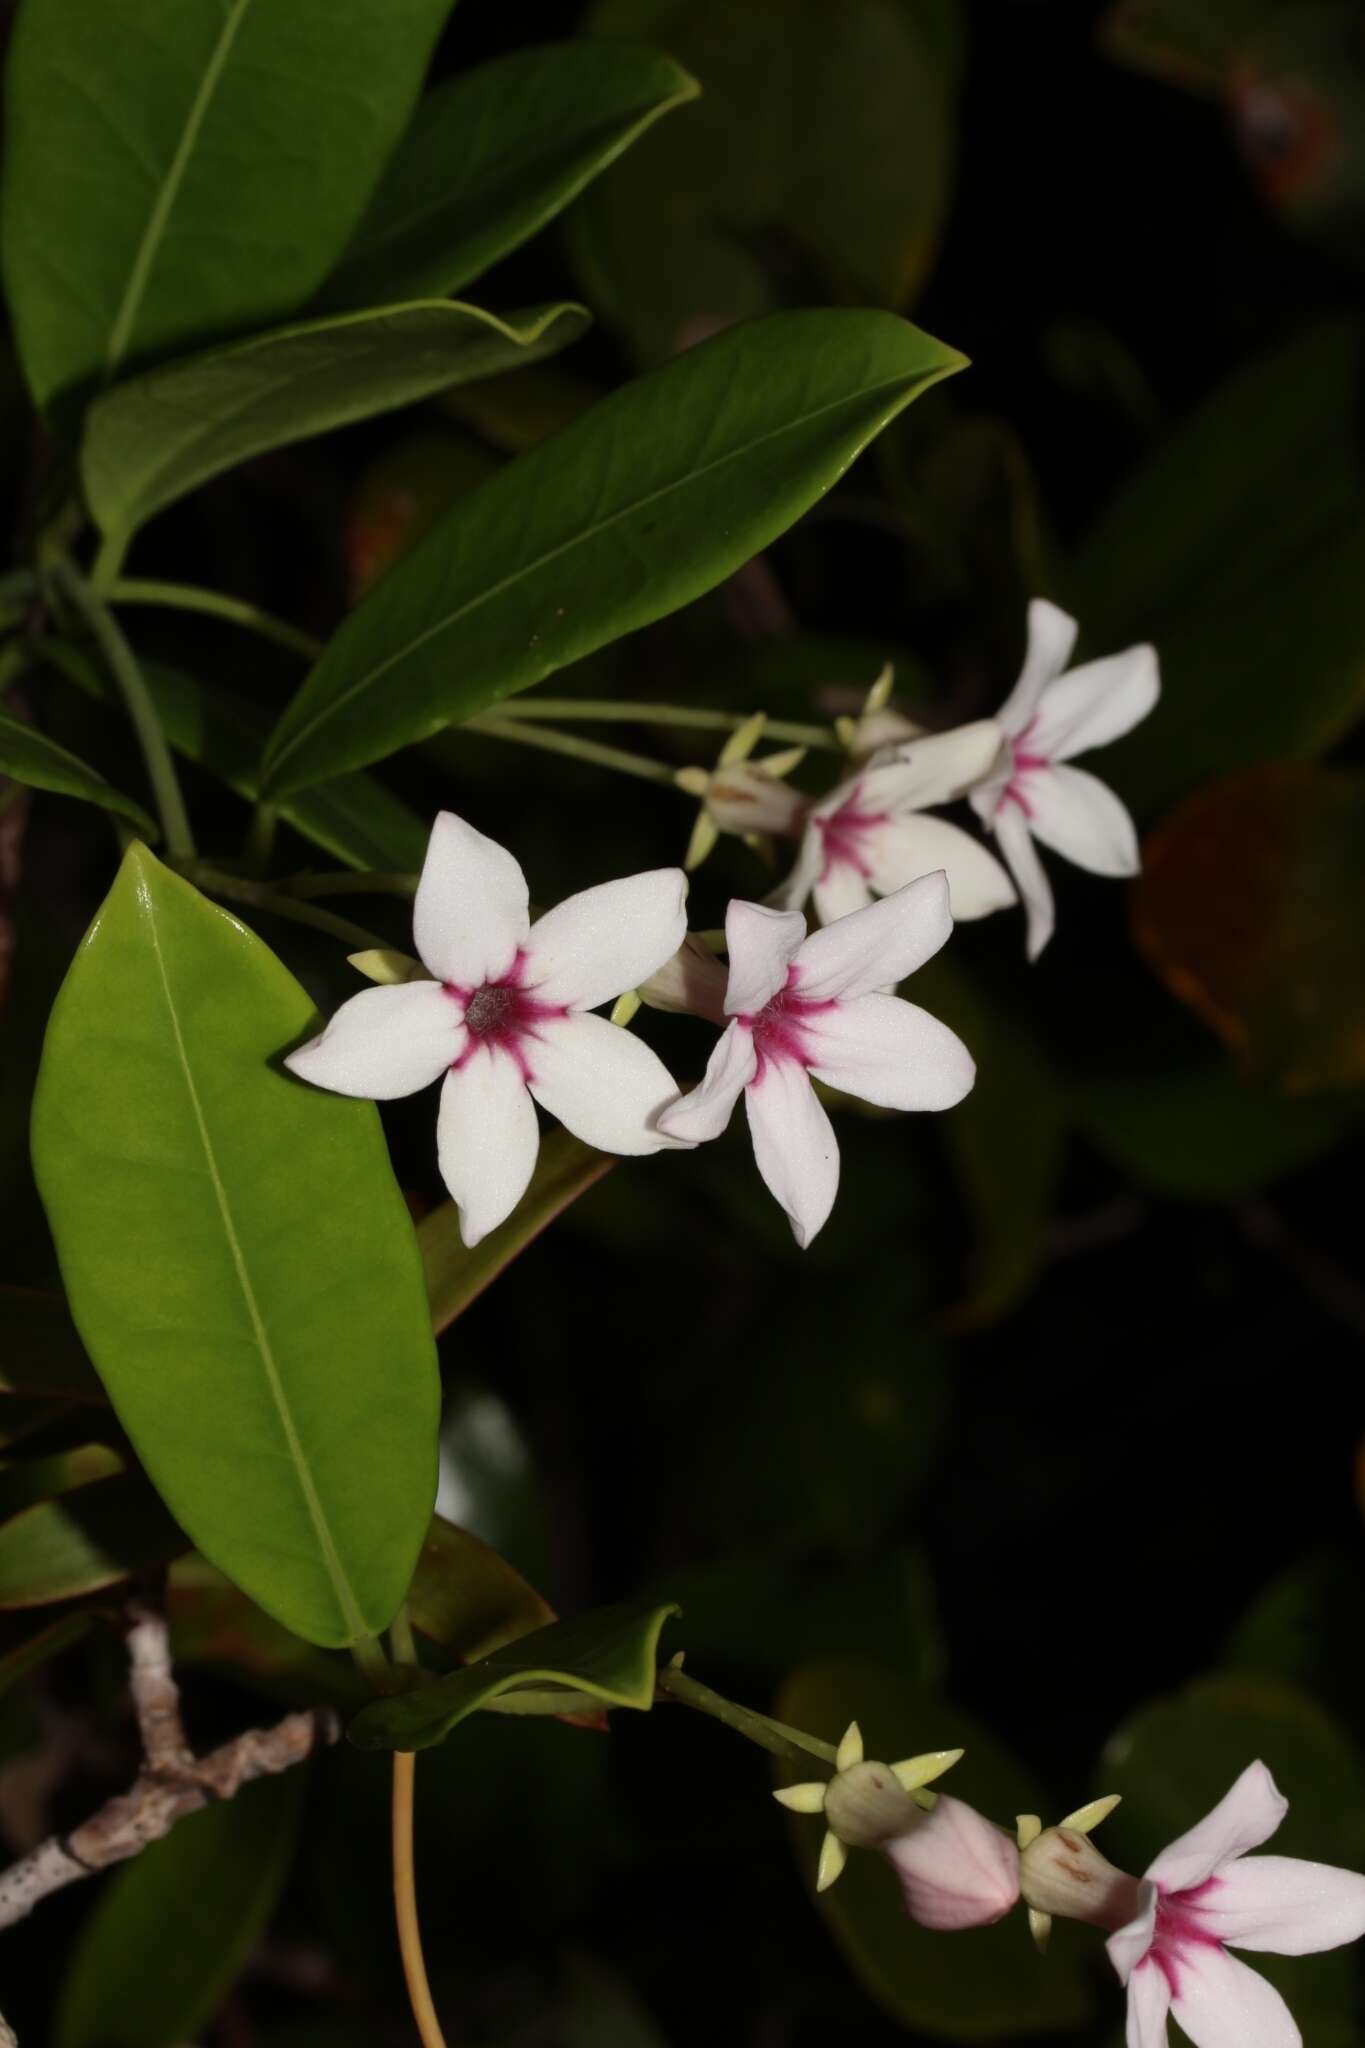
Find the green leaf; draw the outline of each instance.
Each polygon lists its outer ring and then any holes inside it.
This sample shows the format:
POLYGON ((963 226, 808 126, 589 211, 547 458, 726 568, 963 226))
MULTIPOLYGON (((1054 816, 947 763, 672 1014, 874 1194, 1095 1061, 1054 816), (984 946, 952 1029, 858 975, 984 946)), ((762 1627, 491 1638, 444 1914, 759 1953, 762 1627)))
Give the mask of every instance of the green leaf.
POLYGON ((320 1645, 339 1647, 385 1627, 404 1596, 434 1496, 438 1383, 416 1248, 373 1106, 305 1088, 278 1069, 279 1058, 313 1023, 312 1001, 254 934, 136 847, 131 850, 66 979, 50 1021, 33 1113, 34 1162, 75 1321, 118 1414, 154 1482, 197 1547, 284 1625, 320 1645))
POLYGON ((0 710, 0 771, 25 785, 93 803, 128 820, 143 837, 153 841, 159 836, 156 824, 142 807, 111 786, 96 770, 28 724, 0 710))
POLYGON ((24 1608, 87 1595, 119 1583, 151 1567, 165 1564, 188 1547, 186 1538, 140 1473, 126 1473, 96 1481, 54 1500, 32 1506, 0 1525, 0 1608, 24 1608))
POLYGON ((466 1662, 487 1657, 509 1643, 554 1623, 554 1610, 504 1558, 477 1537, 438 1516, 433 1516, 408 1595, 409 1614, 414 1627, 449 1653, 466 1662))
MULTIPOLYGON (((915 1926, 906 1913, 901 1888, 887 1859, 873 1851, 854 1850, 841 1879, 815 1901, 852 1970, 881 2005, 905 2027, 938 2040, 985 2042, 1073 2027, 1085 2020, 1089 2001, 1079 1966, 1060 1944, 1046 1960, 1035 1953, 1017 1914, 994 1926, 945 1936, 915 1926)), ((775 1711, 782 1721, 837 1742, 852 1719, 859 1720, 868 1757, 888 1761, 933 1748, 964 1745, 968 1754, 938 1788, 968 1802, 1011 1832, 1016 1813, 1043 1810, 1038 1789, 984 1729, 934 1695, 874 1663, 829 1660, 796 1671, 781 1691, 775 1711)), ((793 1820, 790 1834, 811 1892, 822 1831, 817 1820, 793 1820)), ((810 1774, 782 1765, 784 1784, 810 1774)))
POLYGON ((93 1611, 85 1610, 45 1623, 21 1642, 0 1656, 0 1695, 51 1659, 84 1638, 94 1625, 96 1617, 93 1611))
POLYGON ((1324 1152, 1349 1129, 1338 1104, 1321 1101, 1288 1101, 1236 1075, 1229 1062, 1087 1083, 1073 1093, 1072 1104, 1078 1120, 1094 1140, 1140 1180, 1165 1192, 1198 1199, 1224 1200, 1264 1187, 1324 1152))
POLYGON ((501 318, 472 306, 439 301, 397 305, 287 327, 243 343, 171 363, 116 387, 90 407, 82 444, 82 480, 92 513, 107 537, 125 540, 153 514, 219 473, 264 452, 416 401, 449 386, 486 377, 553 353, 579 337, 590 318, 583 309, 561 302, 501 318))
POLYGON ((697 96, 696 82, 666 55, 625 42, 603 44, 572 41, 519 51, 447 82, 424 96, 324 297, 330 305, 358 305, 458 290, 541 228, 663 114, 697 96))
POLYGON ((511 1217, 471 1250, 460 1239, 458 1212, 454 1203, 444 1203, 429 1213, 417 1227, 434 1332, 443 1332, 550 1223, 609 1170, 615 1160, 590 1148, 566 1131, 557 1130, 545 1138, 528 1192, 511 1217))
POLYGON ((0 1287, 0 1311, 7 1337, 6 1355, 0 1363, 0 1393, 54 1397, 62 1401, 107 1407, 107 1396, 84 1351, 64 1299, 58 1294, 30 1288, 0 1287))
POLYGON ((450 0, 397 0, 353 11, 340 34, 334 0, 177 0, 120 0, 117 34, 111 34, 106 0, 24 0, 9 55, 7 161, 0 215, 5 286, 22 361, 34 398, 43 407, 170 353, 287 318, 316 290, 344 246, 408 117, 450 0))
POLYGON ((44 1456, 27 1458, 0 1467, 0 1523, 33 1505, 59 1498, 75 1490, 122 1472, 125 1461, 115 1449, 103 1443, 88 1442, 44 1456))
POLYGON ((172 2048, 199 2036, 254 1950, 276 1906, 294 1852, 306 1775, 297 1768, 281 1776, 256 1780, 232 1798, 193 1812, 110 1879, 76 1946, 60 1993, 54 2036, 55 2048, 172 2048))
POLYGON ((781 304, 803 262, 841 301, 902 307, 925 278, 936 250, 948 199, 951 169, 953 81, 941 7, 918 0, 843 0, 836 10, 797 0, 752 0, 740 9, 721 0, 606 1, 589 11, 589 27, 656 38, 701 82, 699 103, 648 136, 586 195, 570 219, 571 247, 590 303, 626 332, 638 357, 656 363, 699 335, 781 304))
POLYGON ((477 712, 697 597, 763 548, 836 481, 867 441, 910 400, 962 365, 962 358, 907 324, 875 311, 784 312, 721 335, 614 394, 461 500, 348 617, 275 730, 265 759, 264 790, 274 796, 371 761, 477 712))
POLYGON ((469 1714, 504 1694, 523 1687, 561 1686, 600 1699, 608 1705, 647 1710, 653 1703, 658 1639, 666 1620, 679 1611, 675 1604, 641 1601, 604 1609, 535 1631, 462 1670, 365 1707, 348 1729, 351 1740, 364 1750, 414 1750, 438 1743, 469 1714))

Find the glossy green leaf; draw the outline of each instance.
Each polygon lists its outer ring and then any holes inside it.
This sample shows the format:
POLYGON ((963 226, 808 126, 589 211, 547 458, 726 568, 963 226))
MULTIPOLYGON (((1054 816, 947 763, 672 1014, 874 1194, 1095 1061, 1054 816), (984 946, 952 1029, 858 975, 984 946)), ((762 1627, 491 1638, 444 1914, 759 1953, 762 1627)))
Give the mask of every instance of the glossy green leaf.
POLYGON ((265 765, 266 793, 278 795, 375 759, 470 716, 698 596, 759 551, 831 486, 870 438, 909 401, 963 364, 960 356, 905 323, 878 312, 840 311, 782 313, 719 336, 617 392, 460 501, 350 614, 271 737, 265 765))
MULTIPOLYGON (((1087 2015, 1088 1997, 1078 1965, 1060 1946, 1045 1960, 1036 1954, 1019 1917, 947 1937, 916 1926, 906 1914, 901 1888, 887 1859, 873 1851, 854 1850, 841 1879, 815 1902, 851 1968, 883 2007, 905 2027, 938 2040, 985 2042, 1076 2027, 1087 2015)), ((940 1788, 965 1801, 1012 1832, 1016 1813, 1041 1810, 1039 1791, 985 1729, 937 1697, 875 1663, 849 1659, 807 1665, 788 1678, 774 1711, 781 1720, 836 1743, 854 1717, 862 1730, 867 1757, 889 1761, 936 1747, 965 1746, 967 1755, 940 1788)), ((815 1818, 793 1820, 791 1836, 805 1879, 812 1890, 822 1830, 815 1818)), ((779 1772, 785 1784, 807 1774, 783 1764, 779 1772)))
POLYGON ((5 1354, 0 1363, 0 1393, 52 1397, 67 1402, 106 1407, 109 1399, 89 1362, 62 1296, 36 1289, 5 1287, 0 1288, 0 1317, 6 1336, 5 1354))
POLYGON ((592 1149, 566 1131, 556 1130, 544 1139, 530 1187, 512 1216, 471 1250, 461 1240, 455 1203, 444 1203, 425 1216, 417 1231, 435 1333, 445 1330, 550 1223, 607 1172, 615 1160, 592 1149))
POLYGON ((697 96, 696 82, 666 55, 625 42, 599 44, 576 41, 519 51, 446 82, 423 98, 324 297, 331 304, 356 305, 458 290, 542 227, 661 115, 697 96))
POLYGON ((647 1710, 653 1703, 658 1640, 665 1622, 679 1610, 674 1603, 634 1602, 597 1611, 535 1631, 459 1671, 365 1707, 350 1726, 349 1736, 360 1748, 416 1750, 439 1742, 472 1712, 510 1691, 528 1687, 562 1687, 600 1699, 607 1705, 647 1710))
POLYGON ((110 785, 97 771, 31 725, 0 710, 0 771, 21 784, 93 803, 126 819, 144 838, 154 841, 159 835, 156 824, 141 806, 110 785))
POLYGON ((433 1516, 416 1568, 407 1602, 413 1626, 443 1649, 466 1663, 485 1657, 507 1644, 555 1622, 554 1610, 511 1565, 485 1542, 439 1516, 433 1516))
POLYGON ((570 219, 571 247, 590 302, 627 333, 638 356, 651 363, 723 325, 779 306, 804 265, 846 302, 903 307, 928 273, 943 222, 951 172, 953 82, 941 8, 918 0, 843 0, 836 10, 799 0, 751 0, 740 9, 722 0, 599 0, 587 22, 611 35, 644 33, 669 50, 701 83, 701 99, 647 137, 588 192, 570 219))
POLYGON ((196 1545, 278 1619, 311 1641, 337 1647, 384 1628, 404 1595, 434 1497, 438 1383, 416 1248, 373 1106, 302 1087, 277 1062, 314 1021, 311 1000, 253 933, 134 847, 79 952, 52 1013, 34 1107, 34 1162, 76 1325, 149 1474, 196 1545))
POLYGON ((352 231, 415 102, 428 57, 451 0, 386 0, 384 7, 354 9, 340 35, 334 0, 176 0, 121 0, 115 35, 105 0, 24 0, 9 56, 6 174, 0 215, 6 293, 29 386, 40 405, 139 368, 150 359, 289 317, 321 283, 352 231))
POLYGON ((274 1910, 292 1858, 301 1812, 306 1773, 297 1768, 281 1776, 256 1780, 234 1797, 191 1814, 109 1879, 70 1959, 58 2002, 53 2048, 173 2048, 198 2037, 253 1952, 274 1910))
POLYGON ((0 1695, 86 1636, 95 1624, 96 1614, 86 1609, 46 1623, 0 1657, 0 1695))
POLYGON ((24 1608, 87 1595, 120 1583, 153 1566, 166 1564, 188 1547, 187 1539, 141 1474, 129 1473, 106 1478, 26 1509, 0 1525, 0 1608, 24 1608))
POLYGON ((127 538, 153 514, 221 472, 269 450, 420 400, 453 384, 485 377, 555 352, 579 337, 589 323, 585 310, 566 304, 538 307, 502 318, 472 306, 443 301, 397 305, 291 326, 241 344, 176 361, 117 386, 90 407, 82 444, 81 471, 87 502, 106 537, 127 538))

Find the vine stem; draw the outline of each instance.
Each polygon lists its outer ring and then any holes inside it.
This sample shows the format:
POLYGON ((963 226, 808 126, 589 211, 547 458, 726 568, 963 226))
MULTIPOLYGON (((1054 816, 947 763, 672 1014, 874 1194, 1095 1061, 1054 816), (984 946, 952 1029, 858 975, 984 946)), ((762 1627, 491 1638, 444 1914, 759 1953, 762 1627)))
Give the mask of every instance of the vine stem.
POLYGON ((392 1842, 394 1899, 400 1951, 410 2004, 423 2048, 448 2048, 432 1998, 424 1960, 417 1909, 414 1861, 414 1808, 415 1754, 396 1750, 393 1757, 392 1842))
POLYGON ((664 764, 632 752, 553 730, 542 729, 528 721, 479 715, 464 721, 464 729, 494 738, 573 758, 671 788, 676 787, 673 771, 664 764))
POLYGON ((833 1767, 837 1759, 834 1746, 730 1701, 684 1673, 677 1665, 668 1665, 658 1670, 656 1683, 659 1691, 690 1707, 709 1715, 773 1754, 803 1764, 808 1757, 814 1757, 833 1767))
POLYGON ((129 605, 145 604, 215 616, 271 640, 311 662, 322 653, 322 643, 313 636, 246 601, 198 586, 158 580, 117 578, 109 584, 107 595, 109 603, 129 605))
POLYGON ((366 928, 275 889, 266 884, 219 870, 206 863, 191 859, 177 863, 179 871, 189 880, 209 894, 242 903, 293 922, 306 925, 337 938, 353 948, 386 949, 390 942, 366 928))
POLYGON ((122 696, 141 749, 162 826, 167 854, 177 862, 195 858, 193 835, 167 740, 138 663, 115 618, 73 564, 64 560, 54 564, 53 574, 88 628, 122 696))
MULTIPOLYGON (((537 698, 510 700, 499 704, 497 718, 518 721, 557 720, 671 725, 718 731, 735 731, 747 724, 751 714, 738 714, 712 709, 619 700, 537 698)), ((763 728, 766 736, 831 752, 844 751, 829 727, 769 719, 763 728)))

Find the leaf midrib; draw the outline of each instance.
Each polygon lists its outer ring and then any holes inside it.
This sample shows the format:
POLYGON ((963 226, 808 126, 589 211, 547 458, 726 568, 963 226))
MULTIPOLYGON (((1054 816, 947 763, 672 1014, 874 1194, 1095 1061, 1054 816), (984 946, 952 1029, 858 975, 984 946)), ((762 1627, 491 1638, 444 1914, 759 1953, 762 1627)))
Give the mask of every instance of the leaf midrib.
POLYGON ((153 911, 146 922, 161 983, 176 1050, 237 1279, 294 1472, 319 1545, 324 1565, 343 1619, 355 1639, 371 1634, 356 1602, 302 1447, 235 1225, 195 1082, 153 911))
POLYGON ((333 699, 282 748, 271 766, 277 770, 304 741, 345 707, 357 693, 374 685, 391 669, 462 620, 562 556, 608 532, 615 524, 640 512, 675 491, 696 484, 768 444, 804 428, 855 401, 874 400, 883 393, 920 382, 933 382, 954 367, 948 362, 915 376, 901 375, 844 395, 745 443, 713 461, 638 498, 496 582, 466 604, 449 613, 356 680, 348 689, 333 699))

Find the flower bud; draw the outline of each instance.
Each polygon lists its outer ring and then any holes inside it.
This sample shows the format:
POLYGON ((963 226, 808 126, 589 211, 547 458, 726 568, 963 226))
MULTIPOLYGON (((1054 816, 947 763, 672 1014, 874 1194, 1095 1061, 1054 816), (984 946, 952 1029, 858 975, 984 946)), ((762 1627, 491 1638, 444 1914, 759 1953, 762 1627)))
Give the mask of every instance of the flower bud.
POLYGON ((701 1016, 723 1028, 727 1020, 724 1013, 724 1001, 729 973, 698 935, 689 933, 676 953, 641 984, 637 992, 644 1004, 657 1010, 701 1016))
POLYGON ((931 1812, 920 1814, 917 1825, 905 1834, 881 1844, 899 1875, 910 1917, 923 1926, 944 1932, 992 1924, 1013 1908, 1020 1895, 1020 1857, 1013 1839, 962 1801, 939 1795, 931 1812))
POLYGON ((675 778, 682 789, 703 799, 710 818, 719 830, 745 837, 762 833, 783 837, 795 837, 810 800, 780 778, 789 762, 799 757, 799 749, 790 755, 770 756, 760 762, 740 760, 722 764, 712 771, 681 769, 675 778))
POLYGON ((1140 1882, 1108 1862, 1083 1831, 1064 1825, 1044 1830, 1025 1847, 1020 1858, 1020 1883, 1023 1896, 1030 1909, 1050 1915, 1081 1920, 1114 1931, 1130 1923, 1139 1911, 1140 1882))
POLYGON ((828 1828, 847 1846, 879 1847, 913 1829, 927 1817, 910 1793, 902 1788, 889 1765, 865 1760, 840 1772, 829 1782, 823 1807, 828 1828))

